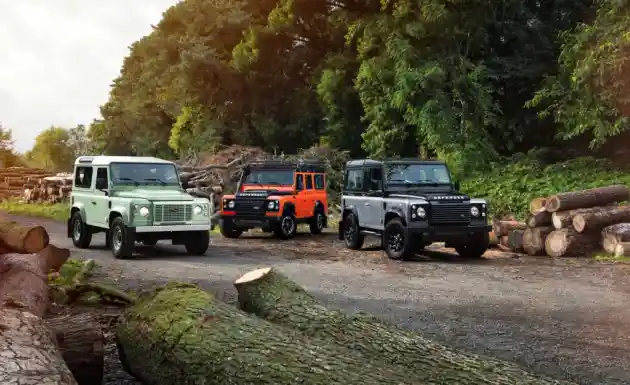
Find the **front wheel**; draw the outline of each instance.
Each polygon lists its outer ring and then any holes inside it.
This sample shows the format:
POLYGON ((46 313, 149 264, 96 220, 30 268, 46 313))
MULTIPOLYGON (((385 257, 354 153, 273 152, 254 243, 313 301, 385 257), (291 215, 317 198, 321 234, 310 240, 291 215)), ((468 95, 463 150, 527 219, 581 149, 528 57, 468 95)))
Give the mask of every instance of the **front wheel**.
POLYGON ((455 246, 455 249, 460 256, 467 259, 478 259, 482 257, 489 248, 489 234, 486 232, 480 233, 470 236, 466 243, 455 246))
POLYGON ((413 256, 416 249, 414 243, 413 238, 407 233, 406 228, 400 218, 394 218, 386 224, 382 237, 383 237, 382 242, 386 255, 393 260, 410 260, 413 256))
POLYGON ((235 226, 233 221, 228 219, 222 219, 220 223, 220 231, 221 235, 227 238, 232 238, 232 239, 240 237, 242 235, 243 231, 235 226))
POLYGON ((185 246, 188 253, 192 255, 205 255, 205 254, 209 247, 210 239, 210 233, 207 231, 199 231, 188 234, 185 246))
POLYGON ((72 222, 72 240, 74 245, 79 248, 85 249, 89 247, 92 239, 92 233, 89 228, 89 227, 83 220, 80 212, 78 211, 73 214, 71 224, 72 222))
POLYGON ((276 226, 274 232, 276 236, 282 239, 290 239, 294 237, 297 233, 297 223, 295 217, 291 211, 286 211, 282 216, 276 226))
POLYGON ((110 238, 110 246, 113 256, 117 259, 123 259, 130 258, 133 254, 134 241, 130 235, 121 217, 117 217, 111 222, 109 234, 110 238))

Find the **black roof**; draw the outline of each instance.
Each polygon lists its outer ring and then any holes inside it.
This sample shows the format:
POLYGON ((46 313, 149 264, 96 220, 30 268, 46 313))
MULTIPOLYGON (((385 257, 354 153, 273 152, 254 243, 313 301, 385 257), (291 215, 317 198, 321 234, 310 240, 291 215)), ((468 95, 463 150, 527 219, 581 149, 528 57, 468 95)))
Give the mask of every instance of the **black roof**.
POLYGON ((264 169, 288 169, 300 172, 314 172, 325 173, 325 167, 324 163, 317 160, 269 160, 261 160, 259 161, 252 161, 247 164, 247 168, 264 169))
POLYGON ((415 158, 405 158, 401 159, 389 159, 381 160, 363 159, 351 160, 346 163, 346 167, 375 166, 386 164, 445 164, 445 162, 438 160, 431 160, 415 158))

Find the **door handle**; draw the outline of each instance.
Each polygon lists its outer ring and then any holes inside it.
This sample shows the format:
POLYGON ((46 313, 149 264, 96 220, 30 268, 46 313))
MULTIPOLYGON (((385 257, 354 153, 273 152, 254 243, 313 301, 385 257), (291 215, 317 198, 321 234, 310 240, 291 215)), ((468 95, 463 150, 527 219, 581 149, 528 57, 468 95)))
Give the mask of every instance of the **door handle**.
POLYGON ((364 203, 365 206, 371 206, 371 204, 369 203, 364 203))
POLYGON ((95 201, 91 201, 92 204, 95 205, 96 205, 96 202, 95 201))

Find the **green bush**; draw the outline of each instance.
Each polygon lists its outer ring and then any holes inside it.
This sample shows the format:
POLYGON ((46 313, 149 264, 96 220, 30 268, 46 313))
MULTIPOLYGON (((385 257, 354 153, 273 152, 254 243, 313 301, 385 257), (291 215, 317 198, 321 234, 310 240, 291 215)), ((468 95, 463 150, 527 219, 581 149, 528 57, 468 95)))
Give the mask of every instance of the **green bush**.
POLYGON ((69 204, 67 203, 50 204, 38 203, 24 203, 17 200, 0 201, 0 211, 4 211, 10 214, 45 218, 64 222, 69 214, 69 204))
POLYGON ((617 169, 605 160, 588 157, 583 157, 568 161, 544 166, 541 162, 530 159, 523 159, 517 162, 503 166, 497 166, 490 172, 462 180, 462 191, 474 197, 483 197, 488 199, 492 216, 510 214, 522 219, 527 215, 529 208, 529 203, 533 198, 550 196, 558 193, 585 189, 615 184, 623 184, 630 185, 630 173, 617 169))

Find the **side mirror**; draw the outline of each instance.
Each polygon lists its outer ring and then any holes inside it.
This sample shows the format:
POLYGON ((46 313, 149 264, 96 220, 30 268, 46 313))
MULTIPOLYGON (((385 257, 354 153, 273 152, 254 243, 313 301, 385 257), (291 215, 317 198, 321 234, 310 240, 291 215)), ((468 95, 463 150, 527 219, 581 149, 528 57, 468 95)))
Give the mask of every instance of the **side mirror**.
POLYGON ((455 181, 453 184, 454 189, 457 191, 459 191, 461 186, 460 187, 460 183, 459 181, 455 181))

